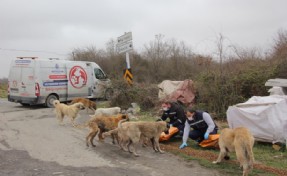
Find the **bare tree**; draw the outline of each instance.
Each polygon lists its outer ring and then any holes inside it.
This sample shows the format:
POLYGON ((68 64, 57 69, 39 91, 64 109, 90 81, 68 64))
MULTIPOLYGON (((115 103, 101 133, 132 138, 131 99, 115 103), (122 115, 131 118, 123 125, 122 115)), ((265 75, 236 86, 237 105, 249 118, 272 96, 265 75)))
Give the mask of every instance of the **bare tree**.
POLYGON ((116 41, 114 39, 110 39, 106 44, 106 50, 108 57, 114 57, 116 54, 116 41))
POLYGON ((218 37, 217 47, 219 59, 220 69, 219 67, 220 71, 220 79, 222 82, 222 77, 223 69, 222 64, 223 66, 223 46, 224 38, 222 34, 220 33, 218 37))
POLYGON ((85 48, 84 49, 76 48, 72 51, 73 55, 73 59, 75 60, 90 61, 98 62, 102 60, 105 56, 106 52, 104 50, 100 49, 99 50, 94 46, 90 46, 85 48))
POLYGON ((163 40, 164 36, 161 34, 157 34, 159 35, 155 35, 155 39, 148 44, 150 45, 145 45, 145 49, 144 56, 147 60, 150 60, 150 65, 149 74, 154 77, 156 82, 160 81, 160 79, 161 75, 160 75, 162 68, 165 63, 165 59, 167 58, 168 54, 168 46, 166 42, 164 41, 163 40))

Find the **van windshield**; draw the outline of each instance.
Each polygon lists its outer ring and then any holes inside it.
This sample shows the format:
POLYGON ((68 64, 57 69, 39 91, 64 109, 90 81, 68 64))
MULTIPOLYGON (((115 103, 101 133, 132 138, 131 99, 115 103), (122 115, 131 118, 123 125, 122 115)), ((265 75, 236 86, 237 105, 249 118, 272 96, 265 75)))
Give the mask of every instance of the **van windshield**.
POLYGON ((103 73, 101 69, 97 68, 94 69, 95 77, 98 79, 106 79, 106 77, 104 73, 103 73))

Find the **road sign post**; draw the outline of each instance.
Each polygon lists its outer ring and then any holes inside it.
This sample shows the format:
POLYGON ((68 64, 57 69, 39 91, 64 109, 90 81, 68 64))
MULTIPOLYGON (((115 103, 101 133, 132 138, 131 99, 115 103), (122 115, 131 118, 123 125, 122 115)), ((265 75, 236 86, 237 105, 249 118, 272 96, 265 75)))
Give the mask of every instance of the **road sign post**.
POLYGON ((132 81, 133 77, 131 70, 129 55, 129 51, 132 51, 133 49, 132 37, 132 33, 130 32, 123 34, 122 36, 118 37, 117 42, 117 51, 120 53, 126 53, 126 67, 127 67, 124 71, 124 78, 128 83, 128 84, 132 85, 132 81))
POLYGON ((126 61, 127 69, 130 69, 130 65, 129 52, 126 52, 126 61))

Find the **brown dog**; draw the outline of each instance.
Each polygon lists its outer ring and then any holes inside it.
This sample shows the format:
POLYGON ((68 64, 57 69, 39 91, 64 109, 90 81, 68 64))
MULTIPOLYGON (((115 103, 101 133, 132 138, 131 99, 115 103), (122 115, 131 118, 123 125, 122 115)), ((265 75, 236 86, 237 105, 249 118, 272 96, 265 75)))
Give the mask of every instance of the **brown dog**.
POLYGON ((168 128, 167 123, 163 121, 160 121, 156 122, 130 122, 122 123, 124 124, 119 123, 118 132, 118 136, 120 140, 120 145, 125 151, 127 146, 129 152, 130 150, 135 156, 140 156, 136 153, 136 149, 135 145, 140 142, 141 138, 146 138, 150 140, 155 151, 159 151, 161 153, 165 153, 160 149, 159 142, 159 138, 162 132, 167 132, 168 128), (133 146, 134 150, 132 151, 131 151, 130 146, 133 146))
POLYGON ((121 126, 122 123, 127 121, 130 119, 123 119, 118 122, 118 126, 117 128, 116 128, 107 132, 104 132, 102 136, 104 137, 102 138, 106 138, 108 136, 112 136, 112 139, 114 135, 115 136, 117 137, 117 141, 121 149, 123 149, 123 150, 127 151, 129 150, 125 150, 125 148, 123 146, 123 142, 129 139, 124 139, 123 137, 125 136, 119 136, 118 133, 119 129, 118 127, 121 126))
POLYGON ((76 98, 72 100, 71 104, 78 103, 80 102, 81 103, 87 108, 87 112, 88 114, 88 110, 91 109, 94 113, 97 108, 96 103, 88 99, 82 98, 76 98))
MULTIPOLYGON (((97 134, 99 131, 99 140, 103 140, 104 139, 102 135, 103 132, 109 131, 114 129, 117 128, 118 124, 119 121, 123 119, 128 119, 128 116, 124 114, 117 114, 119 115, 109 116, 97 116, 90 119, 92 120, 89 121, 87 126, 90 128, 90 133, 87 135, 86 140, 86 145, 89 146, 88 140, 91 144, 94 148, 95 146, 93 140, 94 138, 97 134)), ((117 137, 113 135, 112 134, 113 142, 114 143, 115 143, 115 139, 117 139, 117 137)))
POLYGON ((86 109, 82 103, 76 103, 72 105, 67 105, 62 103, 61 104, 59 100, 55 100, 54 99, 53 104, 55 108, 56 116, 61 124, 63 123, 64 116, 66 116, 70 117, 72 125, 75 127, 74 121, 76 117, 80 110, 86 109))
POLYGON ((219 141, 220 153, 217 160, 213 162, 214 164, 219 163, 220 163, 223 158, 228 159, 229 159, 228 152, 231 152, 235 151, 237 159, 240 163, 240 166, 243 167, 243 176, 247 176, 249 171, 252 170, 254 161, 253 153, 252 149, 254 144, 254 138, 251 133, 247 128, 243 127, 237 127, 239 128, 232 129, 226 128, 222 130, 220 134, 219 141))

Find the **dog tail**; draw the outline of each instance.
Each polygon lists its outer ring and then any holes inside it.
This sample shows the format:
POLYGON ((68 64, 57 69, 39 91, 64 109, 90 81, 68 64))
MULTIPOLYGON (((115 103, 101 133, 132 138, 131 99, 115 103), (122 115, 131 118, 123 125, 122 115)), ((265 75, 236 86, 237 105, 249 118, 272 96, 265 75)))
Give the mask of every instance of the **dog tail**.
POLYGON ((107 132, 104 132, 103 134, 103 138, 107 138, 105 137, 110 136, 113 134, 114 134, 118 132, 118 128, 111 130, 107 132))
POLYGON ((123 119, 118 122, 118 128, 111 130, 107 132, 104 132, 103 135, 104 138, 108 136, 111 136, 113 134, 118 133, 118 129, 122 127, 122 125, 121 124, 127 121, 129 121, 129 119, 127 118, 125 119, 123 119))
POLYGON ((68 105, 72 105, 76 102, 72 101, 68 103, 66 104, 68 105))
POLYGON ((122 123, 127 122, 125 121, 129 121, 129 118, 125 119, 123 119, 118 122, 118 128, 122 128, 122 123))

